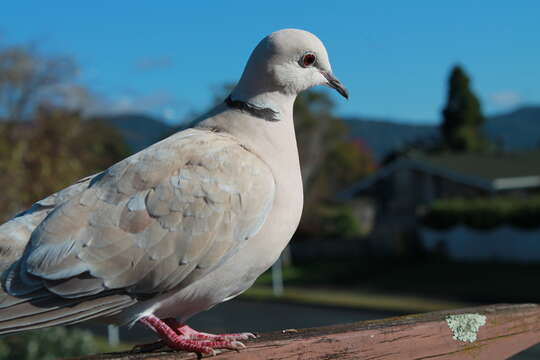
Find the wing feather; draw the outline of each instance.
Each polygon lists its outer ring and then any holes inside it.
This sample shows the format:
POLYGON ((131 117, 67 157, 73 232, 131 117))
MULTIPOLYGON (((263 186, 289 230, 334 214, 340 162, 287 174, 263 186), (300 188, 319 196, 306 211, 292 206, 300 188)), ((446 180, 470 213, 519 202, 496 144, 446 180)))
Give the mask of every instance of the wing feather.
POLYGON ((111 291, 123 291, 136 297, 154 293, 161 293, 194 282, 222 263, 260 229, 272 206, 275 186, 273 176, 267 165, 230 136, 199 130, 190 130, 175 135, 115 165, 87 183, 85 188, 73 193, 71 197, 54 208, 32 233, 31 240, 18 264, 10 269, 5 284, 7 291, 21 294, 36 290, 36 284, 65 299, 73 299, 104 295, 111 291))

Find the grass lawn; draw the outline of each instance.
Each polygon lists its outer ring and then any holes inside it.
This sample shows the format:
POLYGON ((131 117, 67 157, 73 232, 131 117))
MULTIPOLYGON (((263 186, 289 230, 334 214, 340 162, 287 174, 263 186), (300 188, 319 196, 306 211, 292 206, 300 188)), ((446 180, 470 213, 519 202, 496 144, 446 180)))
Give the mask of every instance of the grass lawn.
POLYGON ((424 312, 466 307, 468 304, 459 302, 410 296, 402 296, 356 290, 326 288, 286 287, 284 293, 281 297, 274 297, 271 286, 256 286, 251 288, 242 295, 242 299, 247 299, 261 301, 275 301, 315 305, 345 307, 350 308, 367 309, 403 313, 413 313, 424 312))
MULTIPOLYGON (((347 306, 399 311, 427 311, 464 306, 468 304, 493 303, 540 302, 540 289, 536 284, 540 276, 540 264, 525 265, 490 263, 463 263, 393 260, 392 259, 358 259, 358 261, 339 261, 305 265, 285 268, 283 272, 285 288, 283 300, 341 306, 347 306)), ((259 278, 255 285, 245 296, 257 299, 271 300, 271 274, 268 272, 259 278)))

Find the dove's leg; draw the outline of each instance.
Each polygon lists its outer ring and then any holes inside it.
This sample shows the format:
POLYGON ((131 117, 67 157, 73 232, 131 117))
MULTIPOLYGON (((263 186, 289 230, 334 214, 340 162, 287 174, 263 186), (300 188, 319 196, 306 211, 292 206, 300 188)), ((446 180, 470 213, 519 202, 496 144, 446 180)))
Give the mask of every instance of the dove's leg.
POLYGON ((155 316, 151 315, 140 319, 141 322, 155 331, 162 339, 167 346, 173 349, 199 353, 207 355, 215 355, 216 353, 214 349, 224 349, 239 350, 246 347, 238 341, 228 339, 224 340, 218 339, 205 340, 195 339, 191 339, 184 335, 178 333, 174 330, 166 323, 155 316))
POLYGON ((211 334, 197 331, 186 325, 179 322, 174 318, 168 318, 163 320, 164 322, 177 332, 177 334, 182 335, 190 339, 197 340, 214 340, 218 341, 231 340, 246 340, 250 338, 257 338, 253 333, 246 332, 242 333, 220 334, 211 334))

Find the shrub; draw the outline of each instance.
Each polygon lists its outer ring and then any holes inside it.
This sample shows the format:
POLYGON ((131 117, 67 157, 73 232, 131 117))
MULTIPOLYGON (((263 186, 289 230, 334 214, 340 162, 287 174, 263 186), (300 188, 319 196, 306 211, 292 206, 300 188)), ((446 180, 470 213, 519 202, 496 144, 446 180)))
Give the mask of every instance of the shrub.
POLYGON ((96 352, 97 345, 93 336, 90 332, 74 328, 56 327, 46 329, 27 332, 15 335, 8 336, 0 339, 0 360, 45 360, 84 355, 96 352))
POLYGON ((344 238, 346 239, 358 237, 362 235, 362 226, 360 221, 351 208, 345 205, 336 205, 334 206, 326 206, 321 212, 320 217, 322 220, 322 235, 327 237, 344 238))
POLYGON ((477 229, 490 229, 504 225, 511 225, 520 228, 540 228, 540 195, 525 197, 518 197, 502 196, 490 198, 478 198, 470 199, 458 198, 438 200, 431 205, 423 217, 422 222, 425 226, 436 229, 446 229, 456 225, 462 224, 477 229))

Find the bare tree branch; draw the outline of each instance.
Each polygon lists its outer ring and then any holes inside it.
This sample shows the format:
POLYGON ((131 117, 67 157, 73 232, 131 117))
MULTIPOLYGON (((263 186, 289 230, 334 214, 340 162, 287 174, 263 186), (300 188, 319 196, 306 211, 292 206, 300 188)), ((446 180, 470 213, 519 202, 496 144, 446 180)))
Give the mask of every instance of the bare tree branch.
POLYGON ((58 88, 74 79, 77 69, 74 62, 69 57, 55 56, 47 56, 40 54, 33 46, 6 46, 0 48, 0 117, 12 121, 24 120, 40 104, 48 102, 53 103, 57 102, 61 93, 58 88))

